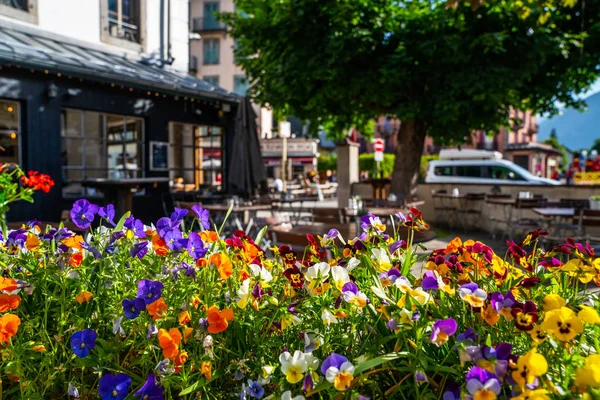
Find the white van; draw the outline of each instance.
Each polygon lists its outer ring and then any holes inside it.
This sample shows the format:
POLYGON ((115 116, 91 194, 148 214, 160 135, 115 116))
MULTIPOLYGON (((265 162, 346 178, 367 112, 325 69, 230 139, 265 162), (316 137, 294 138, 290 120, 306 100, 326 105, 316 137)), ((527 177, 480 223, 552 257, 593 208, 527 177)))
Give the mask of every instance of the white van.
POLYGON ((464 149, 466 150, 440 150, 440 160, 430 161, 425 182, 430 183, 466 183, 499 185, 504 184, 543 185, 560 185, 558 181, 535 176, 525 169, 509 161, 502 159, 501 153, 497 152, 464 149))

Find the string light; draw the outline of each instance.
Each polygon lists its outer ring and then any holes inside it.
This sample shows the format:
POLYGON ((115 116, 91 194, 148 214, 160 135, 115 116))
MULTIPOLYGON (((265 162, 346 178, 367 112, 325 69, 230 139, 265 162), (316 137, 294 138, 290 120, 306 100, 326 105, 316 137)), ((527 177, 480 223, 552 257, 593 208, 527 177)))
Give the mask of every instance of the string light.
POLYGON ((49 70, 46 69, 44 72, 45 74, 49 74, 49 70))
POLYGON ((59 77, 59 78, 63 75, 60 73, 61 72, 57 73, 57 77, 59 77))
POLYGON ((151 95, 151 92, 149 91, 148 90, 147 95, 151 95))
POLYGON ((111 83, 111 87, 115 87, 115 84, 113 83, 111 83))
POLYGON ((8 106, 7 109, 8 112, 11 113, 13 112, 13 108, 12 106, 8 106))
POLYGON ((157 93, 156 91, 155 96, 158 97, 159 95, 158 91, 157 93))
POLYGON ((133 92, 133 88, 130 87, 129 90, 131 92, 133 92))

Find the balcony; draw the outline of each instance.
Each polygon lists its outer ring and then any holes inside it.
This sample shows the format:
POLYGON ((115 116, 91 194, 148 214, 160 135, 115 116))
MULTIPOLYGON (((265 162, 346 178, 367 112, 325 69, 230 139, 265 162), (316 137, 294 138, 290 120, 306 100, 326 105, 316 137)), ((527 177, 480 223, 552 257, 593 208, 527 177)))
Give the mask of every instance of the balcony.
POLYGON ((195 17, 192 24, 193 32, 198 32, 221 31, 226 29, 226 25, 219 21, 217 21, 215 17, 195 17))

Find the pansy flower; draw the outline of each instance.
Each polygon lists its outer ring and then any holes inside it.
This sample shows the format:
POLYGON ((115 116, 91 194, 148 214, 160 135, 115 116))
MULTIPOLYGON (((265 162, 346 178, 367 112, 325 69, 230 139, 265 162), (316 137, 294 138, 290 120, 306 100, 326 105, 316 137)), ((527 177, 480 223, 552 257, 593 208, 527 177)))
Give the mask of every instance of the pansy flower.
POLYGON ((71 337, 70 342, 70 346, 76 356, 81 358, 85 358, 95 346, 96 342, 97 334, 94 330, 90 329, 84 329, 86 330, 75 332, 71 337))
POLYGON ((264 395, 265 391, 263 387, 259 384, 261 383, 257 381, 248 380, 248 385, 247 389, 249 396, 255 398, 260 399, 265 396, 264 395))
POLYGON ((523 331, 530 331, 538 320, 538 311, 536 305, 532 301, 528 301, 524 303, 515 303, 511 309, 511 313, 514 319, 516 328, 523 331))
POLYGON ((478 308, 483 307, 484 303, 487 298, 487 293, 482 289, 475 283, 469 283, 464 285, 463 285, 458 289, 460 297, 469 304, 473 307, 478 308))
POLYGON ((324 360, 321 367, 321 371, 329 382, 333 384, 338 391, 344 391, 348 389, 353 381, 354 367, 345 356, 333 353, 324 360))
POLYGON ((125 317, 129 319, 133 319, 137 318, 142 310, 146 309, 146 305, 143 299, 139 298, 135 298, 131 300, 127 299, 122 301, 122 305, 125 317))
POLYGON ((490 296, 491 304, 495 311, 502 315, 506 320, 510 321, 513 319, 512 312, 512 308, 516 301, 512 292, 508 291, 505 296, 499 292, 495 292, 490 296))
POLYGON ((547 312, 541 326, 542 329, 548 333, 554 335, 559 341, 568 342, 572 340, 583 331, 583 325, 582 321, 574 312, 574 311, 567 307, 560 307, 560 308, 547 312))
MULTIPOLYGON (((75 301, 80 304, 81 304, 89 302, 93 295, 91 292, 87 291, 83 291, 78 295, 76 296, 75 301)), ((3 295, 0 295, 0 304, 1 304, 1 300, 3 295)), ((0 312, 3 312, 1 306, 0 307, 0 312)))
POLYGON ((502 342, 495 347, 483 346, 480 350, 480 356, 476 362, 478 366, 496 374, 498 377, 503 378, 506 374, 508 370, 509 359, 512 351, 512 345, 508 343, 502 342))
POLYGON ((70 216, 72 221, 78 228, 82 229, 86 229, 90 226, 94 219, 95 214, 98 212, 99 208, 96 204, 91 204, 88 200, 84 199, 79 199, 74 203, 70 212, 70 216))
POLYGON ((374 248, 371 250, 372 254, 372 260, 379 272, 384 272, 389 270, 392 266, 387 250, 388 249, 382 248, 374 248))
POLYGON ((156 378, 154 374, 149 374, 146 381, 143 385, 134 395, 141 398, 143 400, 162 400, 164 397, 164 387, 158 386, 156 378))
POLYGON ((130 232, 138 238, 144 238, 146 237, 146 233, 144 227, 144 225, 142 221, 138 219, 135 219, 133 215, 129 216, 131 217, 126 218, 124 225, 130 232))
POLYGON ((545 342, 548 337, 547 333, 538 325, 537 325, 533 327, 533 329, 527 332, 535 343, 538 344, 545 342))
POLYGON ((285 375, 286 379, 289 383, 294 384, 300 382, 304 378, 304 374, 308 367, 308 363, 306 359, 305 353, 298 350, 296 350, 293 356, 287 351, 283 352, 279 357, 281 371, 285 375))
POLYGON ((350 283, 350 277, 347 270, 343 267, 339 266, 333 266, 331 269, 331 278, 332 276, 331 282, 334 284, 335 288, 341 291, 345 284, 350 283))
POLYGON ((141 259, 147 254, 148 250, 148 241, 143 241, 137 243, 133 245, 130 251, 130 256, 132 257, 136 257, 139 259, 141 259))
POLYGON ((105 219, 108 222, 113 226, 117 226, 114 222, 115 214, 115 209, 113 204, 109 204, 105 207, 100 207, 98 210, 98 216, 105 219))
POLYGON ((201 365, 201 374, 205 377, 207 381, 210 381, 212 376, 212 366, 211 362, 204 361, 201 365))
POLYGON ((9 342, 10 338, 17 334, 19 325, 21 324, 21 320, 17 315, 11 314, 4 314, 0 319, 0 343, 5 343, 9 342))
POLYGON ((348 282, 343 285, 342 290, 342 294, 344 299, 347 303, 352 304, 361 308, 365 307, 368 303, 368 298, 363 292, 359 291, 357 285, 353 282, 348 282))
POLYGON ((380 272, 378 276, 380 281, 383 286, 391 286, 400 276, 400 272, 397 268, 393 268, 388 271, 380 272))
POLYGON ((380 233, 385 232, 385 225, 381 222, 380 218, 376 216, 371 213, 369 213, 360 218, 361 227, 365 232, 372 228, 375 232, 380 233))
POLYGON ((188 236, 187 252, 195 261, 205 256, 208 250, 204 245, 204 244, 199 234, 195 232, 191 232, 188 236))
POLYGON ((291 286, 296 288, 300 288, 303 286, 304 282, 304 276, 300 269, 299 269, 297 265, 293 265, 283 271, 283 275, 290 281, 291 286))
POLYGON ((325 262, 321 262, 313 265, 308 268, 305 275, 307 281, 313 283, 321 283, 328 279, 331 268, 329 264, 325 262))
POLYGON ((252 272, 252 276, 258 280, 263 287, 267 287, 270 281, 271 282, 273 278, 273 277, 270 271, 264 267, 259 266, 261 265, 254 264, 250 264, 249 268, 250 268, 252 272))
POLYGON ((600 388, 600 373, 597 371, 600 371, 600 354, 591 354, 587 356, 582 367, 578 368, 575 373, 575 385, 579 388, 583 390, 587 390, 588 388, 592 388, 596 389, 600 388))
POLYGON ((140 280, 138 283, 137 297, 143 299, 146 305, 150 304, 158 300, 162 295, 162 290, 164 286, 161 282, 157 281, 144 280, 140 280))
POLYGON ((497 398, 501 391, 501 383, 496 375, 482 368, 475 366, 468 371, 466 378, 467 386, 467 390, 474 400, 482 400, 487 399, 491 400, 497 398))
POLYGON ((178 328, 171 328, 169 331, 162 329, 159 330, 158 335, 159 344, 163 351, 163 357, 170 359, 174 359, 179 352, 179 346, 182 339, 182 336, 178 328))
POLYGON ((146 309, 149 315, 152 316, 153 320, 156 320, 160 318, 168 311, 168 307, 164 299, 162 297, 150 304, 146 304, 146 309))
POLYGON ((438 347, 447 342, 450 336, 452 336, 456 331, 458 326, 456 320, 452 318, 441 320, 437 320, 433 325, 430 340, 438 347))
POLYGON ((213 334, 222 332, 228 328, 228 322, 232 321, 234 318, 233 310, 225 308, 221 311, 215 306, 211 306, 207 311, 208 328, 208 332, 213 334))
POLYGON ((545 357, 537 352, 537 348, 534 347, 526 354, 518 358, 516 368, 512 373, 512 377, 517 384, 522 387, 533 384, 538 377, 545 374, 549 368, 545 357))
POLYGON ((210 224, 209 211, 204 209, 199 205, 194 205, 193 207, 192 205, 192 210, 196 215, 198 219, 201 226, 206 230, 210 229, 210 224))
POLYGON ((102 400, 124 400, 127 396, 129 388, 131 384, 131 379, 128 375, 124 374, 112 375, 114 374, 104 374, 100 380, 98 392, 102 400))
POLYGON ((441 290, 451 295, 454 295, 455 291, 449 284, 449 280, 443 278, 435 271, 429 270, 424 273, 422 281, 422 288, 425 290, 441 290))

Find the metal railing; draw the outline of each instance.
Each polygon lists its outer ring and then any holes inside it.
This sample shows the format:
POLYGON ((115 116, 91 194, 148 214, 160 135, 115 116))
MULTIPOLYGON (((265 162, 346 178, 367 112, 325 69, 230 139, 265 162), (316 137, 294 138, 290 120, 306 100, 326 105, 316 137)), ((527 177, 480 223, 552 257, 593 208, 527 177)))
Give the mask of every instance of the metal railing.
POLYGON ((225 30, 226 25, 219 21, 214 17, 194 17, 192 27, 194 32, 214 31, 225 30))

